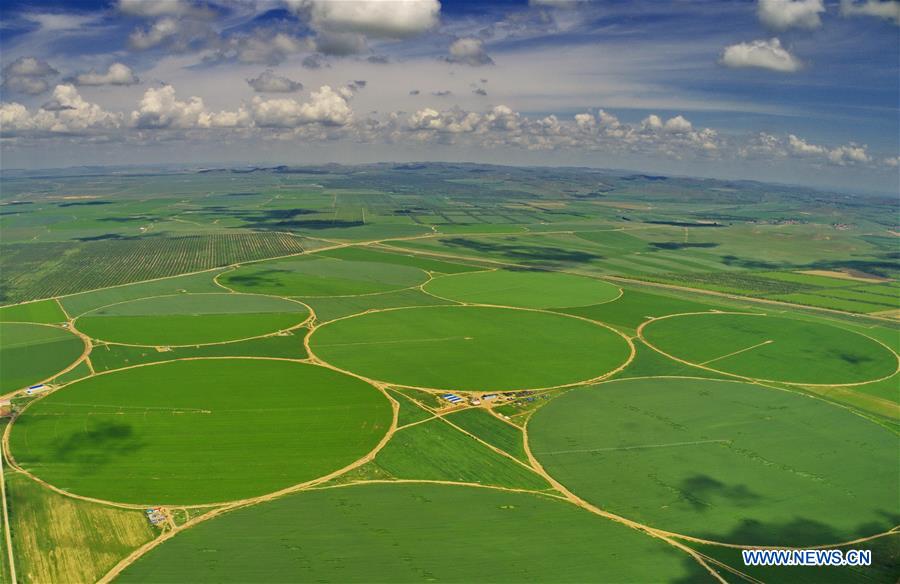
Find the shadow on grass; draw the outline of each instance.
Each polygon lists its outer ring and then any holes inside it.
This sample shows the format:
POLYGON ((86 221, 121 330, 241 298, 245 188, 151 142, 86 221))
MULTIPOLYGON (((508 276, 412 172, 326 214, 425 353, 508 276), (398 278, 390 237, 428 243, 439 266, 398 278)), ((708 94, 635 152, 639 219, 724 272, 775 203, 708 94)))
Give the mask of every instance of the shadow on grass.
POLYGON ((544 246, 537 246, 517 244, 509 244, 480 241, 460 237, 443 239, 442 243, 450 247, 461 248, 481 253, 492 253, 499 254, 507 258, 544 263, 556 264, 586 263, 604 259, 604 256, 588 252, 544 246))
POLYGON ((89 428, 83 431, 72 432, 55 440, 53 444, 52 459, 58 462, 83 465, 90 465, 82 470, 85 474, 90 472, 90 467, 106 464, 115 457, 132 454, 145 446, 135 434, 132 426, 128 424, 107 421, 89 422, 89 428))

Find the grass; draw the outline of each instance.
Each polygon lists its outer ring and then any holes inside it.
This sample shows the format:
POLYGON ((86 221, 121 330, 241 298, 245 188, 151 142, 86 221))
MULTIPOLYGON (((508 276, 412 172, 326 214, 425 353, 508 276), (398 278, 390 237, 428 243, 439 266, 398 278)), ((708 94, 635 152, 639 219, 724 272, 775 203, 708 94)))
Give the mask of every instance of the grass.
POLYGON ((269 581, 420 582, 424 580, 514 582, 660 581, 696 578, 690 558, 658 540, 594 516, 567 503, 536 495, 454 486, 432 485, 360 485, 300 493, 260 506, 243 509, 199 525, 149 553, 121 575, 121 582, 228 582, 269 581), (489 552, 490 561, 479 559, 489 552))
POLYGON ((400 430, 394 435, 389 443, 376 457, 375 463, 395 478, 437 480, 475 483, 523 489, 538 490, 548 489, 550 485, 536 473, 493 451, 438 418, 400 430))
POLYGON ((0 328, 0 361, 3 365, 0 374, 0 394, 24 388, 48 379, 68 366, 81 356, 85 346, 81 339, 65 329, 46 325, 11 323, 1 323, 0 328))
POLYGON ((298 253, 304 251, 304 239, 281 233, 226 233, 196 234, 157 238, 150 237, 114 238, 80 242, 7 244, 0 255, 0 271, 5 272, 0 282, 0 301, 11 302, 51 297, 230 265, 234 263, 298 253))
POLYGON ((804 545, 836 543, 889 530, 897 523, 896 498, 900 483, 896 470, 897 435, 843 408, 797 394, 742 383, 691 379, 643 379, 611 382, 569 392, 540 409, 529 422, 528 433, 532 452, 552 476, 581 496, 607 510, 662 529, 720 541, 750 545, 804 545))
POLYGON ((60 582, 95 582, 122 559, 135 549, 155 537, 156 533, 141 510, 127 510, 75 499, 59 495, 19 473, 12 472, 6 474, 10 518, 18 581, 31 583, 60 582))
POLYGON ((716 370, 749 377, 805 384, 844 384, 875 380, 893 373, 897 370, 897 357, 887 348, 871 339, 844 329, 824 324, 763 315, 717 314, 711 313, 671 317, 651 323, 644 330, 644 338, 657 348, 692 363, 703 364, 716 370))
POLYGON ((269 294, 283 296, 333 296, 367 294, 383 292, 411 287, 425 282, 429 277, 424 271, 416 267, 393 264, 341 260, 317 257, 258 263, 241 267, 220 277, 219 281, 226 286, 240 292, 269 294))
POLYGON ((368 247, 347 247, 323 252, 316 255, 344 260, 366 262, 372 262, 410 266, 427 271, 447 274, 451 274, 477 271, 483 269, 477 266, 448 262, 405 254, 391 253, 375 250, 368 247))
POLYGON ((601 280, 553 272, 494 270, 434 279, 425 286, 426 291, 440 297, 463 302, 515 306, 530 308, 557 308, 600 304, 614 300, 619 296, 620 292, 616 286, 601 280))
POLYGON ((679 298, 672 296, 641 291, 629 288, 624 290, 622 297, 613 302, 592 306, 565 309, 560 311, 617 326, 634 330, 648 318, 687 312, 700 312, 719 307, 718 305, 679 298))
POLYGON ((464 391, 500 390, 543 387, 576 382, 601 375, 624 363, 630 350, 622 338, 607 329, 581 320, 547 313, 496 308, 450 306, 407 309, 372 313, 327 324, 317 328, 310 339, 312 351, 326 362, 371 378, 397 384, 464 391))
POLYGON ((67 319, 56 300, 44 300, 42 301, 3 307, 0 307, 0 322, 26 322, 51 324, 65 322, 67 319))
POLYGON ((430 306, 451 304, 451 302, 436 298, 417 289, 406 289, 376 294, 359 296, 337 297, 304 297, 300 299, 314 309, 318 322, 325 322, 346 316, 363 312, 367 310, 416 306, 430 306))
POLYGON ((219 271, 212 271, 198 274, 168 278, 160 280, 125 285, 67 296, 60 299, 67 312, 74 317, 102 307, 138 299, 160 296, 189 293, 220 293, 224 290, 214 284, 213 279, 219 271))
POLYGON ((11 452, 21 466, 50 483, 74 493, 110 500, 141 504, 202 504, 257 496, 324 475, 360 458, 374 447, 390 425, 391 412, 387 400, 373 388, 356 379, 321 367, 281 361, 236 359, 179 361, 97 376, 76 383, 33 404, 16 422, 11 435, 11 452))
POLYGON ((78 317, 75 325, 86 335, 109 342, 153 346, 206 344, 265 335, 296 326, 304 321, 310 313, 304 305, 284 299, 266 296, 220 293, 210 294, 186 294, 138 299, 97 309, 78 317))
POLYGON ((108 371, 130 366, 194 357, 271 357, 291 359, 303 359, 307 357, 301 338, 308 330, 299 329, 283 335, 277 335, 221 344, 195 346, 173 347, 166 351, 160 351, 153 347, 117 345, 103 345, 95 346, 91 354, 91 362, 97 372, 108 371))
POLYGON ((390 393, 399 404, 398 419, 398 427, 428 419, 434 415, 422 407, 416 402, 399 392, 391 391, 390 393))
POLYGON ((771 583, 788 582, 795 584, 840 584, 845 583, 896 584, 897 568, 900 563, 900 534, 893 534, 858 544, 837 547, 843 551, 854 549, 872 550, 872 566, 828 566, 816 567, 802 566, 780 567, 745 566, 740 550, 708 545, 692 544, 693 548, 706 555, 710 556, 762 581, 771 583))
POLYGON ((508 453, 523 462, 528 462, 524 447, 524 439, 521 431, 509 424, 494 417, 484 409, 476 408, 468 408, 448 415, 446 419, 488 443, 508 453))

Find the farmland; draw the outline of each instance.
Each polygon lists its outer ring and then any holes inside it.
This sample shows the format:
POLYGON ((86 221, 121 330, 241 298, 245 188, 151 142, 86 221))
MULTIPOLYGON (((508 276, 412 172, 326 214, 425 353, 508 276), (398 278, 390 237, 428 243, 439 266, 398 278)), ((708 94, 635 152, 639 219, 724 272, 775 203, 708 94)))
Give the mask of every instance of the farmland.
POLYGON ((792 582, 797 572, 744 567, 739 550, 759 546, 873 549, 877 557, 872 567, 808 572, 808 581, 896 582, 900 428, 900 286, 891 218, 896 202, 769 185, 633 175, 625 172, 430 164, 414 169, 379 165, 165 172, 18 177, 0 195, 0 386, 13 416, 4 419, 2 449, 10 541, 1 545, 0 582, 87 581, 161 582, 352 581, 792 582), (21 390, 42 381, 45 389, 30 396, 21 390))

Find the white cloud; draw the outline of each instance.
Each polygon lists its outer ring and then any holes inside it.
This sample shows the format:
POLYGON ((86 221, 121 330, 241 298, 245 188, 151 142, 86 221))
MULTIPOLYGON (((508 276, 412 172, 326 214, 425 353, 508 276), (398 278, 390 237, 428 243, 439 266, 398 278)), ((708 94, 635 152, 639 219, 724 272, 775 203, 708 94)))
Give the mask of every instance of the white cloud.
POLYGON ((791 148, 792 153, 804 156, 812 156, 823 155, 827 153, 827 150, 823 147, 811 144, 803 139, 791 134, 788 137, 790 149, 791 148))
POLYGON ((821 26, 820 14, 825 12, 824 0, 759 0, 757 12, 761 22, 771 29, 781 31, 793 28, 815 29, 821 26))
POLYGON ((692 123, 680 115, 674 117, 667 120, 664 126, 666 131, 674 133, 685 133, 692 130, 692 123))
POLYGON ((287 77, 276 74, 270 69, 264 71, 255 78, 245 80, 257 92, 266 93, 288 93, 298 91, 303 89, 303 84, 298 81, 295 81, 287 77))
POLYGON ((868 153, 866 146, 853 143, 832 148, 812 144, 790 133, 788 137, 788 144, 790 152, 798 156, 818 158, 835 165, 843 166, 870 163, 872 160, 868 153))
POLYGON ((73 85, 66 84, 55 86, 51 109, 38 109, 32 114, 22 105, 14 102, 0 104, 0 126, 5 134, 15 135, 25 132, 39 134, 81 134, 96 130, 107 130, 117 128, 121 125, 122 114, 106 112, 99 105, 90 103, 84 100, 73 85))
POLYGON ((138 109, 132 112, 130 117, 132 125, 138 128, 189 128, 197 126, 201 116, 206 113, 203 100, 199 97, 192 97, 187 101, 179 101, 175 95, 175 88, 169 84, 158 88, 147 89, 138 105, 138 109))
POLYGON ((105 73, 99 73, 92 69, 89 72, 76 75, 74 81, 76 85, 85 86, 93 86, 110 85, 125 86, 137 84, 140 81, 129 67, 121 63, 112 63, 105 73))
POLYGON ((2 90, 7 92, 34 95, 42 93, 49 89, 51 81, 59 72, 45 61, 32 57, 19 57, 2 69, 2 90))
POLYGON ((892 20, 898 25, 900 25, 900 0, 864 0, 860 2, 853 0, 841 0, 840 8, 842 16, 869 16, 892 20))
POLYGON ((778 38, 773 38, 769 40, 758 40, 747 43, 740 43, 726 47, 721 56, 720 63, 730 68, 761 68, 781 72, 796 72, 802 68, 802 63, 787 50, 783 48, 778 38))
POLYGON ((277 99, 265 100, 259 97, 254 97, 251 103, 252 116, 257 127, 291 128, 314 123, 340 126, 348 124, 352 120, 353 114, 348 102, 350 96, 349 91, 345 92, 333 89, 326 85, 311 93, 309 101, 304 103, 299 102, 293 99, 277 99))
POLYGON ((130 15, 146 18, 153 18, 163 16, 178 16, 183 15, 191 11, 190 3, 184 0, 119 0, 117 7, 120 12, 130 15))
POLYGON ((440 2, 436 0, 287 0, 288 4, 299 13, 308 15, 312 27, 318 31, 323 31, 364 34, 369 37, 401 39, 419 35, 436 26, 440 9, 440 2))
POLYGON ((234 37, 230 39, 228 45, 217 53, 219 58, 233 58, 242 63, 272 65, 276 65, 282 62, 291 55, 310 50, 314 48, 306 39, 302 39, 283 32, 272 33, 264 29, 256 30, 252 35, 234 37))
MULTIPOLYGON (((149 28, 143 29, 136 29, 129 37, 129 43, 132 48, 139 50, 146 50, 158 46, 179 34, 181 29, 179 21, 174 18, 164 18, 155 22, 149 28)), ((154 4, 151 1, 146 4, 154 4)))
POLYGON ((472 38, 461 38, 451 44, 449 50, 450 55, 446 58, 449 62, 466 64, 474 66, 489 65, 495 64, 488 54, 484 50, 483 43, 480 39, 472 38))
POLYGON ((895 156, 891 157, 887 157, 883 159, 883 164, 888 167, 897 168, 900 164, 900 156, 895 156))

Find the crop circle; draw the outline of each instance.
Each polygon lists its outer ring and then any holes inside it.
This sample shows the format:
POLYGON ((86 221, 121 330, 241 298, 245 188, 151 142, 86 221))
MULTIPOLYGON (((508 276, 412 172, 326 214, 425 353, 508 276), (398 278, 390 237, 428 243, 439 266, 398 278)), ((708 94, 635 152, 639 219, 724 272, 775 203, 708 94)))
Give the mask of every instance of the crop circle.
POLYGON ((392 414, 388 400, 376 389, 358 379, 315 365, 268 359, 198 359, 143 366, 88 378, 73 384, 33 404, 16 420, 10 435, 10 449, 18 466, 51 484, 72 493, 106 500, 142 504, 199 504, 235 500, 264 494, 331 473, 364 456, 376 446, 391 424, 392 414))
POLYGON ((144 298, 105 306, 82 315, 76 321, 77 328, 90 337, 112 343, 149 346, 175 346, 217 343, 261 336, 298 326, 309 317, 309 309, 299 302, 270 296, 226 293, 184 294, 144 298))
POLYGON ((860 334, 830 325, 765 315, 709 312, 678 315, 656 319, 643 326, 640 332, 643 339, 654 348, 679 360, 725 373, 749 378, 798 384, 825 385, 857 384, 884 378, 896 373, 898 368, 898 356, 881 343, 860 334))
POLYGON ((571 391, 539 409, 527 426, 530 450, 547 472, 573 492, 606 510, 659 529, 717 541, 749 545, 825 545, 880 533, 893 528, 900 477, 896 472, 897 436, 884 428, 845 409, 795 393, 740 382, 679 378, 649 378, 611 382, 571 391))
POLYGON ((609 328, 578 318, 533 310, 463 306, 436 306, 373 312, 334 321, 318 327, 310 337, 310 347, 317 357, 335 366, 375 380, 398 385, 464 391, 486 391, 542 388, 572 384, 601 377, 626 363, 633 350, 626 338, 609 328))
POLYGON ((426 291, 440 297, 463 302, 535 308, 560 308, 593 305, 609 302, 618 298, 621 292, 616 286, 599 279, 555 272, 516 270, 496 270, 492 271, 474 272, 436 278, 424 286, 426 291))

